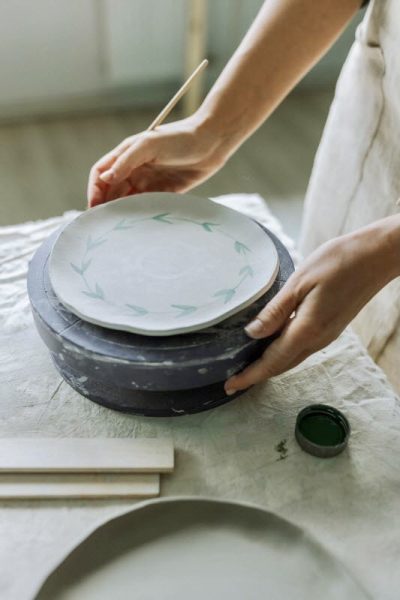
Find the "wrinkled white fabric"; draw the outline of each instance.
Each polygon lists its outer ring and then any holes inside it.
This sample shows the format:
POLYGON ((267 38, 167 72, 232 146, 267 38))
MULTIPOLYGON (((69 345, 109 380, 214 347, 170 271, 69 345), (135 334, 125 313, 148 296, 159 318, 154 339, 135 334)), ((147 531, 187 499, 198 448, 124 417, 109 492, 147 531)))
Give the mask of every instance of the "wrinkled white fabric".
MULTIPOLYGON (((292 371, 251 390, 241 398, 215 410, 187 417, 155 419, 126 415, 103 408, 78 395, 60 377, 52 365, 47 350, 37 334, 30 316, 25 287, 27 262, 33 251, 52 230, 75 215, 71 213, 57 219, 0 229, 0 437, 86 437, 105 436, 172 437, 176 450, 176 472, 162 477, 162 495, 202 495, 257 503, 305 528, 343 562, 374 599, 397 600, 400 586, 400 521, 398 517, 400 486, 400 409, 398 400, 381 371, 373 362, 353 334, 346 332, 334 343, 292 371), (298 447, 294 437, 295 418, 301 408, 313 402, 326 402, 343 410, 351 421, 352 433, 349 449, 337 458, 323 460, 309 456, 298 447), (287 450, 286 457, 276 448, 282 441, 287 450)), ((134 501, 0 501, 0 599, 5 600, 27 600, 45 575, 85 533, 98 523, 128 509, 134 501)), ((233 207, 244 209, 280 235, 280 226, 267 210, 265 202, 256 196, 236 195, 219 200, 233 207)))
MULTIPOLYGON (((400 181, 400 53, 399 49, 400 29, 400 0, 371 0, 366 16, 357 31, 356 39, 340 76, 329 116, 315 162, 306 200, 301 249, 305 255, 328 239, 352 231, 379 219, 399 212, 400 181)), ((396 278, 372 299, 355 320, 354 327, 372 356, 379 364, 381 355, 385 354, 385 366, 398 359, 400 348, 400 278, 396 278)), ((391 379, 400 387, 400 376, 391 368, 391 379)))

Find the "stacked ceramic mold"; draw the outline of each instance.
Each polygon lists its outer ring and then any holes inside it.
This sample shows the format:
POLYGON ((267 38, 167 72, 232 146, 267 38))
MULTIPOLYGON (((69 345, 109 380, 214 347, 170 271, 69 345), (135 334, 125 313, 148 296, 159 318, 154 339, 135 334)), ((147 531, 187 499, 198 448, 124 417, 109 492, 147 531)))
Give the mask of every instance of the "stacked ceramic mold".
POLYGON ((252 340, 244 332, 244 326, 279 290, 293 271, 293 264, 287 251, 274 236, 259 224, 240 213, 208 200, 186 195, 159 193, 133 196, 109 203, 83 213, 44 243, 35 256, 30 266, 28 286, 35 322, 59 372, 74 389, 94 401, 114 409, 152 416, 164 416, 186 414, 208 409, 228 401, 223 385, 228 376, 241 370, 260 355, 271 340, 252 340))

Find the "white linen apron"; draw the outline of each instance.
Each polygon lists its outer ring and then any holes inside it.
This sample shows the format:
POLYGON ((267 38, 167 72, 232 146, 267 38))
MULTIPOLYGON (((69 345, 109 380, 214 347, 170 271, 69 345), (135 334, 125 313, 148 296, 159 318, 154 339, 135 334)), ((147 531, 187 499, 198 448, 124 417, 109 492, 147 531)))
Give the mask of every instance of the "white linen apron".
MULTIPOLYGON (((354 230, 399 211, 400 181, 400 0, 372 0, 363 21, 357 29, 356 38, 338 80, 334 99, 316 157, 306 199, 300 250, 306 255, 328 239, 354 230)), ((354 328, 376 362, 381 365, 396 388, 400 390, 400 278, 396 278, 372 299, 353 322, 354 328)))

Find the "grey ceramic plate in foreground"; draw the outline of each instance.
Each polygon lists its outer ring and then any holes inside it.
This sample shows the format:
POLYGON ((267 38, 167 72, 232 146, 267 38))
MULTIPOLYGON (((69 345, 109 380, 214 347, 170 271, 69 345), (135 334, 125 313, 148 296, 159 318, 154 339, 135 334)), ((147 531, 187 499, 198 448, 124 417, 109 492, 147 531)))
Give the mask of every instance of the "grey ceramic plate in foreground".
POLYGON ((369 597, 352 578, 340 562, 333 557, 317 542, 296 526, 260 508, 244 504, 193 498, 172 498, 140 504, 133 510, 109 521, 94 531, 75 548, 47 579, 36 596, 36 600, 122 600, 130 599, 163 600, 220 600, 226 598, 233 600, 279 600, 294 598, 301 600, 365 600, 369 597))

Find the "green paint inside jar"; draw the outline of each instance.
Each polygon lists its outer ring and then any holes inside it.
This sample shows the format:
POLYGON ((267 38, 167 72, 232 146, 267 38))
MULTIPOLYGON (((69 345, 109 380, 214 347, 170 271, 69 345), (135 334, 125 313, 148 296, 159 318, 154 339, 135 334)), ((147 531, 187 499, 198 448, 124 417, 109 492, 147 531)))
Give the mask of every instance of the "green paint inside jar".
POLYGON ((299 430, 304 437, 313 443, 322 446, 332 446, 340 444, 345 440, 346 434, 342 425, 331 416, 316 413, 307 415, 300 421, 299 430))

